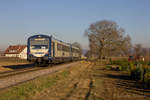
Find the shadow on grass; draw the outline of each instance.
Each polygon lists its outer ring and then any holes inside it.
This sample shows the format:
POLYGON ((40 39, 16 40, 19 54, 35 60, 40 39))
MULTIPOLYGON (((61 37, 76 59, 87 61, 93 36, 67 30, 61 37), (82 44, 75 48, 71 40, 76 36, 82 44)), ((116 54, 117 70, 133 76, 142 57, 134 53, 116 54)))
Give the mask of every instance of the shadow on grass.
POLYGON ((17 69, 22 69, 27 68, 34 67, 34 64, 21 64, 19 65, 13 65, 3 66, 4 68, 17 69))
POLYGON ((116 87, 124 89, 126 89, 124 90, 133 94, 136 94, 147 97, 150 97, 150 86, 149 88, 145 86, 145 85, 140 82, 139 82, 132 80, 131 79, 128 75, 122 74, 112 74, 117 72, 116 71, 112 71, 110 74, 110 71, 109 71, 104 74, 100 74, 102 75, 98 74, 96 76, 96 74, 92 76, 97 77, 106 78, 108 81, 109 82, 113 83, 116 87), (116 80, 113 80, 114 79, 116 80))
POLYGON ((110 74, 106 74, 106 77, 111 78, 113 78, 123 80, 130 80, 130 77, 127 75, 116 75, 110 74))

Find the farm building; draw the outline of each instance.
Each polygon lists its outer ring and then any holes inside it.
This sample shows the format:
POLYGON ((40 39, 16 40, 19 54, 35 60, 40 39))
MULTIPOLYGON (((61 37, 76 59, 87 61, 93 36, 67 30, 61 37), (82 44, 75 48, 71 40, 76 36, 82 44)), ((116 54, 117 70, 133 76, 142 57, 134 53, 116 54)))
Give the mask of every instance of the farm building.
POLYGON ((5 51, 5 53, 4 53, 6 57, 17 57, 23 59, 27 59, 27 46, 25 45, 12 45, 14 46, 10 45, 5 51))

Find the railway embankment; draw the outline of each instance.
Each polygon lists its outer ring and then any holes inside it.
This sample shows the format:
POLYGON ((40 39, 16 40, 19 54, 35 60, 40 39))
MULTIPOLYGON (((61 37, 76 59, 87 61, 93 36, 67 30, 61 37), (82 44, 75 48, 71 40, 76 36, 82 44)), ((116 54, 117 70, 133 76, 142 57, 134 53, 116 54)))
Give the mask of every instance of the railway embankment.
POLYGON ((53 67, 43 68, 37 68, 36 66, 36 70, 30 70, 23 72, 18 73, 20 74, 14 74, 13 76, 13 74, 6 77, 4 77, 0 78, 0 89, 1 89, 13 86, 17 84, 23 83, 23 82, 27 81, 32 80, 40 76, 56 72, 64 68, 66 68, 78 63, 79 62, 73 62, 73 63, 58 65, 53 67))

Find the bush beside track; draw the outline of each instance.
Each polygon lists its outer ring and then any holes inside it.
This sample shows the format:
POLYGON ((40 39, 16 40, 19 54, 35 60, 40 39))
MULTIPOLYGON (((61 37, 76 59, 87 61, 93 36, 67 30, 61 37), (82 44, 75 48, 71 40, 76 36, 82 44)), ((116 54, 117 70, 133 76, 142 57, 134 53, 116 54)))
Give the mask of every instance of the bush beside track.
POLYGON ((129 75, 132 80, 135 80, 142 83, 142 84, 146 84, 148 88, 150 85, 150 62, 148 61, 136 61, 128 62, 130 61, 123 59, 125 60, 116 60, 112 61, 110 58, 108 65, 107 63, 106 68, 109 69, 119 71, 127 71, 129 75))

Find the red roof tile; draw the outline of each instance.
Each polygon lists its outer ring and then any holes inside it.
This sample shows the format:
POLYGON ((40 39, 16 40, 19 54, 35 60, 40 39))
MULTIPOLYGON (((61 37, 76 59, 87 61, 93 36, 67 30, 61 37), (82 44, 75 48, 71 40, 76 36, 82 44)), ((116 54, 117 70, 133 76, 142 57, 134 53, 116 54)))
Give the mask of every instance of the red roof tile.
POLYGON ((11 46, 11 45, 5 50, 5 54, 18 54, 22 52, 27 46, 25 45, 15 45, 11 46))

